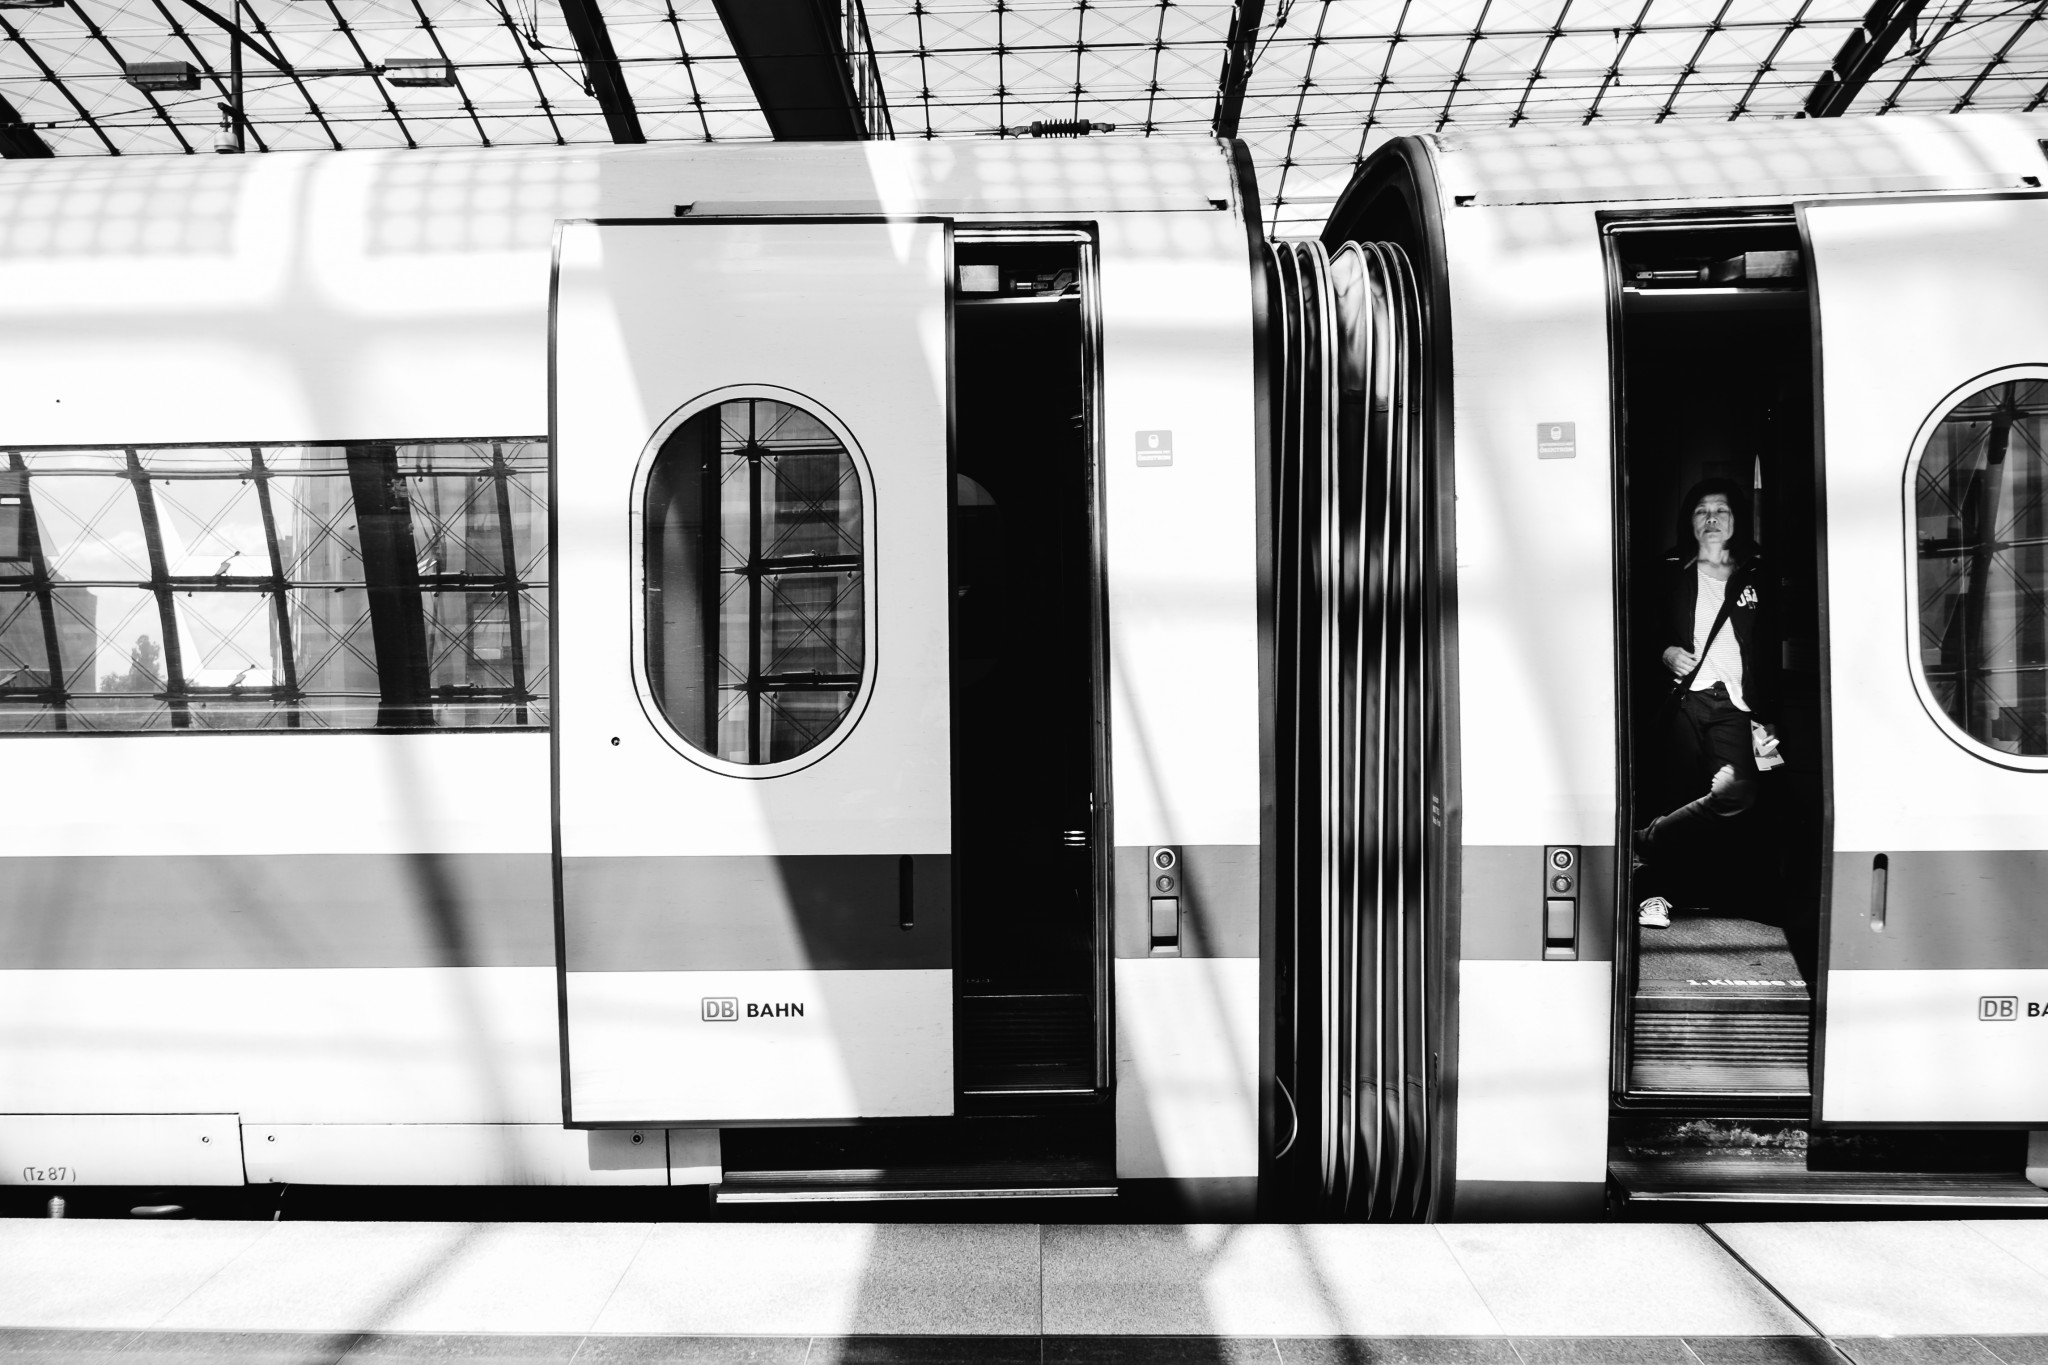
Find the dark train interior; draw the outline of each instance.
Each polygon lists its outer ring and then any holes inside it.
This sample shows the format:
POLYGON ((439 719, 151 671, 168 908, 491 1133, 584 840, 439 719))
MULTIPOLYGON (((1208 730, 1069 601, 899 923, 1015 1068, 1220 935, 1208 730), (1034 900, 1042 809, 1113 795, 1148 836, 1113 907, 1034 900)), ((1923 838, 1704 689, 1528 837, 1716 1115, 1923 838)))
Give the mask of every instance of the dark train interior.
POLYGON ((958 244, 955 323, 954 688, 955 873, 959 938, 959 1085, 967 1106, 1023 1097, 1089 1099, 1098 1087, 1097 854, 1093 814, 1097 769, 1093 522, 1081 241, 968 239, 958 244))
POLYGON ((1625 868, 1617 968, 1617 1095, 1650 1108, 1731 1104, 1755 1113, 1804 1111, 1808 1098, 1822 859, 1822 809, 1818 474, 1814 444, 1814 384, 1807 276, 1796 227, 1788 215, 1713 221, 1659 220, 1609 224, 1610 277, 1617 292, 1616 390, 1622 445, 1621 501, 1627 829, 1635 829, 1705 793, 1704 782, 1675 752, 1676 678, 1663 663, 1659 625, 1675 574, 1687 572, 1696 549, 1679 502, 1703 479, 1726 479, 1749 504, 1749 528, 1763 566, 1756 586, 1776 596, 1778 692, 1781 767, 1760 774, 1750 809, 1692 824, 1688 842, 1625 868), (1639 903, 1661 893, 1671 904, 1669 928, 1639 925, 1639 903))

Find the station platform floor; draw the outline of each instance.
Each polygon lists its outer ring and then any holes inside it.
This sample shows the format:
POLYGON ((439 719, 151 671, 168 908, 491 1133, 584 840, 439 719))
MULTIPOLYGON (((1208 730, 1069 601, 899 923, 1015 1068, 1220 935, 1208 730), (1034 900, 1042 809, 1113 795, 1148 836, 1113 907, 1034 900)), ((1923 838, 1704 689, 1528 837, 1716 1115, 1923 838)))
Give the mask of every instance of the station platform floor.
POLYGON ((905 1365, 1193 1362, 1362 1365, 2048 1365, 2048 1220, 1390 1226, 756 1223, 563 1224, 234 1222, 0 1219, 0 1365, 144 1360, 312 1365, 343 1361, 688 1362, 692 1365, 905 1365))

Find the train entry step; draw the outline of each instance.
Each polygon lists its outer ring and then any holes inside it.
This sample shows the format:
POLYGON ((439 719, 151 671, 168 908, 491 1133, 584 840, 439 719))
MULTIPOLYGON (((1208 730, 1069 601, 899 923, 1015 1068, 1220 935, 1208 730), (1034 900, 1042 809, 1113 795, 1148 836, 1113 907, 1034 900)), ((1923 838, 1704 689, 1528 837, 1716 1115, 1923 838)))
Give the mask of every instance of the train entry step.
POLYGON ((1636 1092, 1757 1094, 1790 1099, 1807 1095, 1812 1005, 1810 989, 1779 926, 1736 916, 1699 915, 1676 911, 1667 929, 1641 929, 1631 1030, 1630 1087, 1636 1092))
POLYGON ((1792 1151, 1748 1154, 1698 1153, 1610 1161, 1609 1177, 1622 1205, 1689 1204, 1806 1205, 1946 1208, 1996 1208, 2048 1213, 2048 1191, 2034 1186, 2019 1172, 1913 1172, 1810 1169, 1806 1152, 1792 1151))
POLYGON ((1116 1195, 1112 1136, 1098 1114, 1085 1112, 1071 1116, 956 1119, 914 1124, 852 1127, 725 1130, 723 1183, 711 1191, 718 1205, 855 1203, 942 1200, 1110 1199, 1116 1195))

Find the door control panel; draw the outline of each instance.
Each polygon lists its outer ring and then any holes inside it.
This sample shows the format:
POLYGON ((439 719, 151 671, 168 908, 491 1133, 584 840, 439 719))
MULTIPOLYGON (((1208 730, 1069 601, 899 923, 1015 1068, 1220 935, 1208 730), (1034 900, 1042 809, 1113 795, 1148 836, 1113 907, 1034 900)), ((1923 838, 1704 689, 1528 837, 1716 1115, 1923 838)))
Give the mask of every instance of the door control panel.
POLYGON ((1556 845, 1544 848, 1542 907, 1543 959, 1547 961, 1577 961, 1581 878, 1581 851, 1579 846, 1556 845))
POLYGON ((1178 846, 1152 846, 1147 850, 1147 866, 1150 938, 1150 955, 1155 956, 1176 956, 1180 954, 1181 918, 1183 887, 1182 849, 1178 846))

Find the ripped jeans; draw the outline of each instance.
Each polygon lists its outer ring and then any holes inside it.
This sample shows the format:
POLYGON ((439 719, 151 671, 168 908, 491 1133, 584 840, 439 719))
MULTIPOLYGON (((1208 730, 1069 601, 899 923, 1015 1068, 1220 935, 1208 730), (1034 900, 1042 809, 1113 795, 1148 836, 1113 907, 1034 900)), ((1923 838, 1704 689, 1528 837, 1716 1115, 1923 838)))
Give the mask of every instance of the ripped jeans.
POLYGON ((1688 692, 1679 699, 1671 720, 1673 759, 1685 787, 1701 794, 1652 821, 1636 835, 1635 852, 1648 861, 1665 862, 1673 855, 1695 852, 1709 841, 1717 818, 1737 815, 1751 808, 1757 799, 1759 774, 1755 764, 1750 712, 1734 707, 1724 684, 1716 683, 1706 689, 1688 692), (1716 787, 1715 778, 1725 766, 1733 772, 1716 787))

